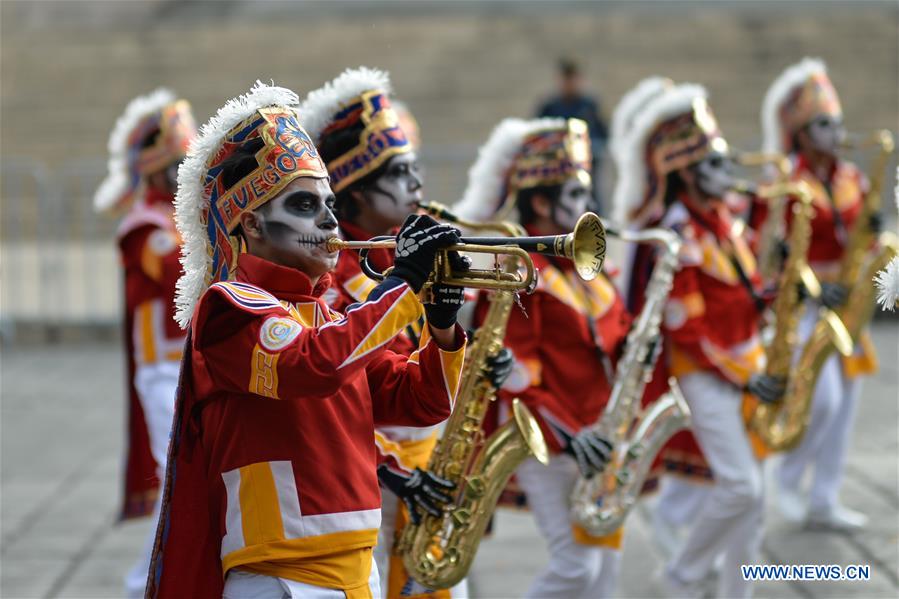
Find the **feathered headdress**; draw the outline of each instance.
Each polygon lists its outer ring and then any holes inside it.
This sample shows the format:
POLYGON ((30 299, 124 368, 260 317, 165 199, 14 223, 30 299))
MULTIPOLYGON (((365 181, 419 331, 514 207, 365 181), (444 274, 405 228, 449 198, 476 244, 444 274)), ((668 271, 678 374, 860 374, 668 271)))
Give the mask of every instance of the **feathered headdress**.
POLYGON ((196 133, 196 127, 188 101, 180 100, 168 89, 160 88, 148 94, 133 99, 117 121, 108 141, 108 174, 94 194, 94 210, 100 212, 122 208, 131 202, 143 176, 161 170, 183 158, 191 139, 196 133), (155 133, 157 138, 151 143, 147 143, 155 133))
POLYGON ((803 127, 813 120, 815 116, 822 114, 841 116, 842 110, 838 96, 828 76, 825 64, 821 59, 805 58, 802 61, 787 68, 772 84, 766 93, 761 110, 761 121, 763 133, 763 151, 788 153, 792 150, 793 136, 803 127))
POLYGON ((616 222, 640 227, 663 215, 667 174, 700 161, 712 150, 725 153, 729 150, 717 122, 708 105, 706 88, 693 84, 681 84, 653 99, 633 117, 632 131, 622 152, 622 166, 613 195, 613 213, 616 222))
POLYGON ((560 184, 572 176, 590 179, 591 159, 590 142, 585 122, 578 119, 542 118, 529 120, 507 118, 497 125, 484 145, 480 148, 477 160, 469 170, 467 187, 461 200, 452 208, 464 220, 487 221, 506 206, 509 199, 517 190, 544 185, 560 184))
POLYGON ((412 151, 412 146, 389 99, 391 87, 387 72, 364 67, 348 69, 322 87, 309 93, 299 108, 308 131, 319 148, 328 147, 327 138, 340 135, 344 131, 359 130, 358 136, 354 136, 349 147, 341 147, 337 155, 325 155, 332 188, 337 193, 385 164, 391 157, 412 151))
MULTIPOLYGON (((878 301, 885 310, 894 310, 899 302, 899 256, 897 256, 882 270, 875 276, 875 282, 878 289, 878 301)), ((899 210, 899 168, 897 168, 896 174, 897 184, 894 193, 894 197, 899 210)))
POLYGON ((609 152, 620 172, 622 165, 623 153, 626 147, 627 137, 632 130, 635 118, 649 102, 674 86, 674 82, 669 78, 658 76, 652 76, 642 80, 623 96, 613 111, 610 123, 609 152))
POLYGON ((295 106, 298 102, 297 94, 288 89, 258 83, 246 94, 229 101, 202 127, 178 173, 178 190, 175 202, 177 227, 184 241, 181 260, 184 271, 177 284, 176 319, 183 329, 189 324, 196 302, 210 284, 227 279, 233 274, 241 248, 239 239, 234 233, 242 214, 256 209, 276 196, 292 181, 299 177, 327 178, 327 171, 310 137, 302 127, 295 106), (263 146, 255 155, 259 167, 228 188, 221 178, 223 162, 248 142, 262 139, 263 146))

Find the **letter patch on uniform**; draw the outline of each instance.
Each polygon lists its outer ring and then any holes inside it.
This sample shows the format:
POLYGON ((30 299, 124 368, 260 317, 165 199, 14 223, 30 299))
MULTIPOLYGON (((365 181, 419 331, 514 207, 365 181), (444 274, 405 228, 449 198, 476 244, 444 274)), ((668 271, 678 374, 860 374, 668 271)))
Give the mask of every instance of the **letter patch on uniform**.
POLYGON ((276 352, 282 350, 295 340, 302 330, 302 325, 298 322, 290 318, 282 317, 270 317, 264 321, 260 330, 260 345, 269 352, 276 352))

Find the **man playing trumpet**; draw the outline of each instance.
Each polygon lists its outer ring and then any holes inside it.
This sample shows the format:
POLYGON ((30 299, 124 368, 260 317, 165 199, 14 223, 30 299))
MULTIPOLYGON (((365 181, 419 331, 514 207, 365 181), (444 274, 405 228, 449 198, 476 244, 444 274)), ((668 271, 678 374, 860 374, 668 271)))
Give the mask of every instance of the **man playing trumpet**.
MULTIPOLYGON (((324 243, 338 232, 328 171, 300 121, 293 91, 259 83, 247 94, 229 102, 207 123, 178 174, 177 220, 185 245, 176 319, 189 330, 169 456, 164 499, 148 590, 150 597, 379 596, 379 581, 371 556, 380 522, 380 502, 373 439, 375 425, 433 426, 447 417, 454 402, 466 339, 455 319, 463 291, 436 283, 432 288, 433 303, 423 307, 429 322, 412 357, 403 357, 385 347, 423 311, 417 295, 430 272, 436 251, 459 242, 458 231, 422 215, 408 218, 399 232, 393 272, 362 301, 349 306, 342 316, 323 301, 337 257, 324 243)), ((421 491, 439 499, 439 488, 427 484, 421 491)))

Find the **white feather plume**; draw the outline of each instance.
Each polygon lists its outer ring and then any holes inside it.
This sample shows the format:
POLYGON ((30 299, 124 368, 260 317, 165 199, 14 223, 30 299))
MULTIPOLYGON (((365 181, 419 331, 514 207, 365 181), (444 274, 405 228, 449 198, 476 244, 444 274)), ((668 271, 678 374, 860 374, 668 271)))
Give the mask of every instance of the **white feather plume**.
POLYGON ((479 150, 478 156, 468 173, 468 184, 461 200, 453 205, 453 211, 462 218, 478 222, 489 220, 499 209, 506 197, 502 197, 507 173, 520 149, 525 138, 538 131, 565 126, 565 118, 543 118, 527 120, 518 118, 507 118, 500 122, 493 130, 487 141, 479 150))
POLYGON ((108 140, 108 173, 96 191, 93 199, 94 211, 104 212, 115 207, 116 202, 127 192, 132 183, 132 175, 129 171, 128 156, 128 137, 141 120, 175 101, 177 97, 167 88, 159 88, 149 93, 130 100, 124 112, 117 120, 108 140))
POLYGON ((878 290, 878 301, 884 310, 894 311, 899 301, 899 256, 896 256, 883 270, 878 272, 874 280, 878 290))
MULTIPOLYGON (((892 311, 896 308, 899 301, 899 256, 897 256, 882 270, 876 275, 874 280, 878 289, 878 301, 881 305, 883 309, 892 311)), ((896 174, 896 187, 894 191, 894 200, 899 210, 899 167, 897 167, 896 174)))
POLYGON ((780 109, 791 93, 816 73, 826 73, 826 64, 820 59, 806 57, 801 61, 785 69, 769 87, 764 98, 761 111, 761 122, 763 135, 762 152, 784 152, 788 149, 783 146, 783 133, 780 117, 780 109))
POLYGON ((617 166, 620 168, 622 158, 621 154, 626 144, 626 137, 630 134, 635 117, 651 100, 664 92, 666 88, 672 87, 673 83, 670 79, 659 76, 652 76, 642 80, 625 94, 618 103, 613 112, 610 123, 609 148, 610 153, 617 166))
POLYGON ((615 221, 622 224, 629 223, 629 213, 643 202, 646 191, 647 167, 645 163, 645 151, 649 136, 660 123, 691 110, 692 103, 698 98, 707 98, 707 90, 701 85, 687 83, 678 85, 654 98, 633 117, 631 131, 621 149, 620 168, 613 195, 613 216, 615 221))
POLYGON ((298 103, 299 97, 291 90, 257 81, 255 86, 247 93, 229 101, 201 128, 197 137, 192 141, 187 157, 178 169, 178 189, 175 200, 176 224, 183 240, 181 260, 183 271, 177 284, 176 311, 175 319, 183 329, 188 327, 195 305, 207 286, 207 278, 211 263, 206 229, 201 222, 201 212, 210 199, 203 193, 208 161, 219 149, 226 134, 232 129, 259 109, 270 106, 293 106, 298 103))
POLYGON ((389 74, 384 71, 363 66, 353 69, 348 69, 322 87, 309 93, 301 104, 299 109, 304 127, 314 142, 319 143, 322 131, 332 122, 334 115, 350 101, 366 91, 375 90, 380 90, 389 95, 392 91, 389 74))

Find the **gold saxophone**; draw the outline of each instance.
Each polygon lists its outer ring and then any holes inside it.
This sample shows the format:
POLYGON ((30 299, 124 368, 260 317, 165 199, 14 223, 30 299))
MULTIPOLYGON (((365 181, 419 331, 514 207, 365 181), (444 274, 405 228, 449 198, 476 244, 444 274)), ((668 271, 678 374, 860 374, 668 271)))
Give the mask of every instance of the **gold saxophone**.
MULTIPOLYGON (((873 313, 875 288, 870 283, 875 273, 884 267, 899 250, 896 236, 890 233, 882 233, 879 238, 870 228, 870 217, 880 210, 883 175, 894 145, 892 135, 887 131, 878 131, 873 140, 881 149, 875 165, 869 192, 864 199, 862 208, 853 225, 841 265, 838 280, 851 288, 848 301, 831 316, 824 312, 804 346, 798 362, 793 366, 783 401, 769 406, 761 405, 753 417, 751 425, 771 448, 777 451, 790 450, 799 444, 808 425, 813 392, 823 365, 836 349, 845 354, 847 347, 839 347, 847 341, 834 334, 836 319, 840 321, 851 338, 848 342, 850 352, 852 341, 857 341, 861 332, 873 313)), ((772 368, 790 371, 790 357, 769 354, 769 373, 772 368)), ((794 310, 792 316, 787 316, 775 307, 780 330, 780 318, 794 319, 798 310, 794 310)), ((793 292, 782 287, 780 291, 793 292)), ((795 253, 791 246, 791 256, 795 253)))
MULTIPOLYGON (((760 274, 763 280, 770 280, 781 270, 779 244, 779 240, 785 238, 785 222, 784 218, 787 202, 787 198, 783 195, 771 194, 764 196, 768 201, 768 215, 759 233, 759 245, 757 262, 760 274)), ((778 152, 745 152, 737 155, 736 162, 742 166, 753 167, 772 165, 776 171, 775 185, 788 182, 792 168, 792 164, 788 156, 778 152)), ((756 185, 743 183, 737 185, 738 191, 753 193, 759 193, 756 185)))
MULTIPOLYGON (((508 320, 518 293, 504 288, 492 291, 486 317, 469 347, 456 404, 428 464, 428 470, 457 485, 452 500, 439 518, 424 513, 419 525, 406 524, 397 547, 409 575, 423 586, 433 589, 449 588, 462 580, 469 570, 481 539, 501 493, 512 474, 522 461, 532 455, 542 463, 548 463, 548 451, 538 424, 526 406, 516 399, 512 406, 512 418, 485 440, 482 425, 486 413, 497 392, 487 377, 488 361, 502 350, 508 320)), ((498 229, 510 236, 519 236, 521 228, 511 223, 478 224, 462 221, 438 204, 425 204, 420 207, 433 215, 473 229, 498 229)), ((517 271, 520 259, 513 255, 506 258, 505 270, 511 274, 517 271)))
POLYGON ((610 464, 603 473, 588 479, 579 478, 570 497, 572 519, 592 535, 601 536, 609 534, 621 526, 638 498, 655 456, 669 438, 678 431, 689 426, 690 411, 674 378, 669 379, 670 390, 652 404, 640 411, 641 400, 645 386, 651 379, 658 353, 659 334, 663 310, 672 286, 682 240, 675 232, 661 229, 616 232, 607 225, 606 230, 625 241, 658 244, 664 252, 657 261, 646 290, 646 302, 627 338, 624 354, 618 364, 610 398, 601 417, 592 427, 613 445, 614 451, 610 464))

